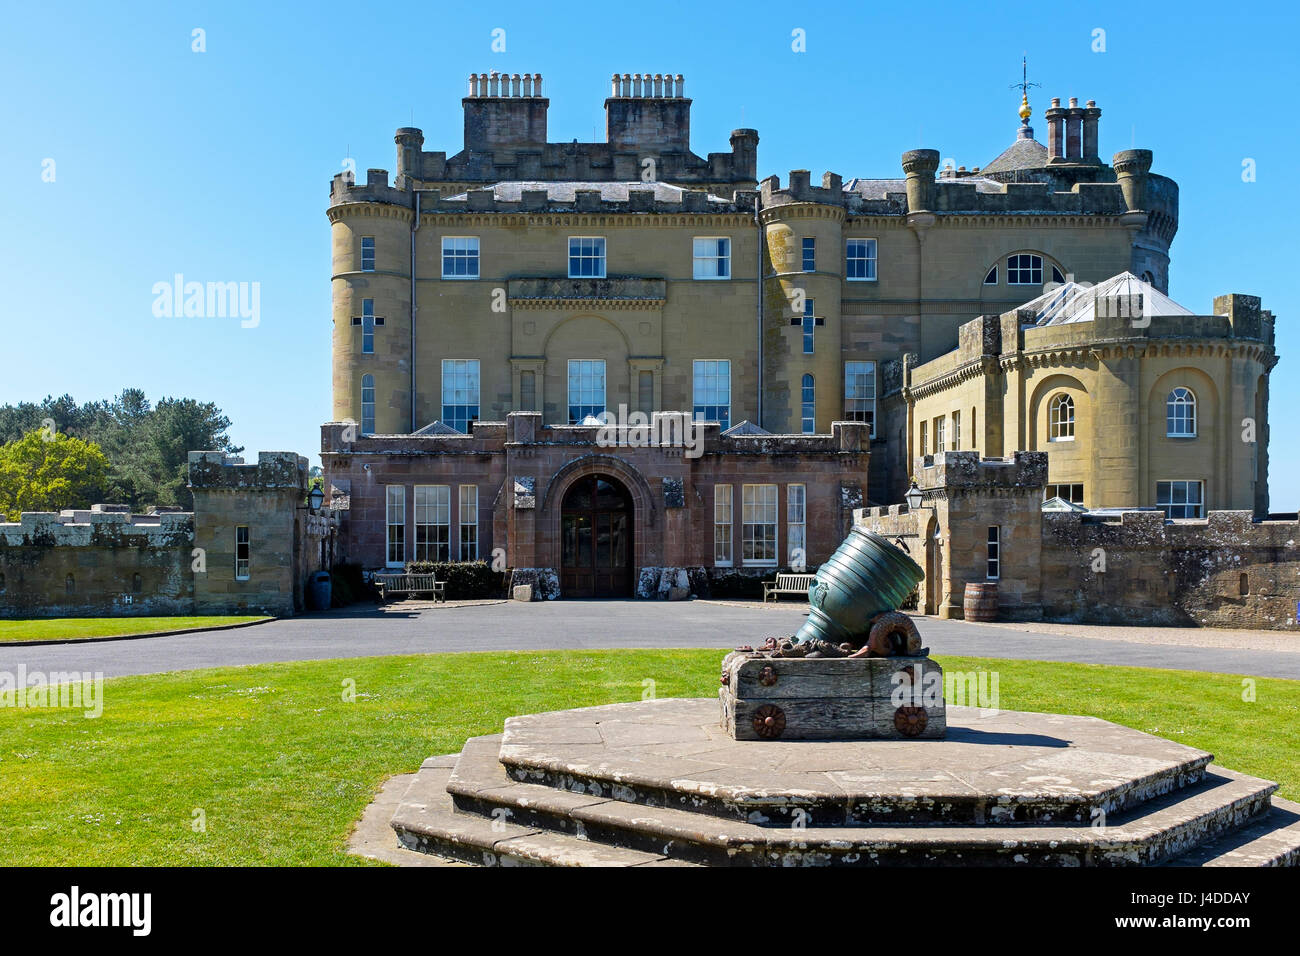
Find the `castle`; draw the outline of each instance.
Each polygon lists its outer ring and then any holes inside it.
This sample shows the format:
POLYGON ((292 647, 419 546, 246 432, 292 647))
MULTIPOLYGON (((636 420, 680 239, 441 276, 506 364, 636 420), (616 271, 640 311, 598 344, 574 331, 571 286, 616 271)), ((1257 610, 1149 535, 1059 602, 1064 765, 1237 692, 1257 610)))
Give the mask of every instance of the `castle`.
POLYGON ((690 104, 681 75, 613 75, 603 143, 549 142, 541 75, 472 74, 459 153, 426 152, 420 129, 398 129, 396 174, 371 168, 363 184, 342 173, 331 184, 334 421, 322 428, 322 462, 333 492, 348 499, 347 552, 370 568, 502 554, 508 567, 555 570, 564 595, 631 594, 647 569, 701 567, 715 573, 817 565, 838 545, 856 507, 900 501, 921 456, 964 449, 999 458, 1021 450, 1050 449, 1046 491, 1089 507, 1163 507, 1171 517, 1201 517, 1209 507, 1267 512, 1267 379, 1274 362, 1272 317, 1252 297, 1228 296, 1202 317, 1168 300, 1169 250, 1179 221, 1177 184, 1151 171, 1152 153, 1133 148, 1101 161, 1098 106, 1055 100, 1046 112, 1047 145, 1035 140, 1025 98, 1013 143, 982 169, 940 168, 937 150, 904 152, 899 177, 849 180, 828 171, 816 186, 805 169, 757 181, 757 131, 732 130, 729 151, 697 155, 690 146, 690 104), (699 432, 694 455, 672 442, 632 442, 638 412, 658 436, 663 416, 679 413, 699 432), (1252 441, 1237 440, 1243 418, 1255 421, 1252 441))
POLYGON ((965 583, 998 581, 1002 617, 1297 627, 1297 515, 1268 515, 1268 379, 1277 361, 1273 316, 1254 295, 1224 294, 1200 314, 1168 297, 1169 249, 1179 221, 1177 184, 1151 171, 1152 153, 1130 148, 1101 161, 1097 105, 1051 101, 1045 146, 1034 139, 1026 97, 1013 143, 983 168, 940 168, 936 150, 906 151, 896 178, 758 177, 756 130, 732 130, 728 152, 692 152, 689 99, 681 75, 614 75, 603 143, 550 142, 540 75, 478 74, 470 77, 460 152, 425 152, 420 129, 398 129, 396 171, 334 176, 327 210, 332 232, 333 411, 320 440, 329 506, 305 508, 306 462, 291 453, 264 453, 256 467, 209 452, 190 453, 195 514, 131 516, 115 505, 0 523, 0 600, 7 615, 303 609, 310 575, 345 558, 371 572, 419 561, 489 560, 539 597, 682 596, 824 563, 855 521, 888 535, 926 567, 920 611, 960 617, 965 583))

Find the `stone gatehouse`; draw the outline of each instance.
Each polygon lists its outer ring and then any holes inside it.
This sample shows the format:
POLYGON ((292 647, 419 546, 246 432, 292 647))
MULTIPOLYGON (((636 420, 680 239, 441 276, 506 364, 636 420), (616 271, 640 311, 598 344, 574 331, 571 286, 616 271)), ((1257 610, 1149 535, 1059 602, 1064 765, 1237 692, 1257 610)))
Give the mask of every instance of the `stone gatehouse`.
POLYGON ((1212 511, 1200 518, 1168 518, 1160 508, 1087 510, 1055 498, 1045 504, 1042 497, 1049 472, 1046 452, 1019 452, 1005 459, 982 459, 977 452, 947 452, 916 459, 914 473, 923 498, 914 512, 906 504, 856 510, 854 521, 893 540, 923 566, 927 576, 920 589, 919 611, 947 618, 962 618, 965 584, 997 582, 1001 619, 1099 623, 1296 629, 1300 596, 1300 523, 1295 515, 1258 520, 1251 511, 1212 511))

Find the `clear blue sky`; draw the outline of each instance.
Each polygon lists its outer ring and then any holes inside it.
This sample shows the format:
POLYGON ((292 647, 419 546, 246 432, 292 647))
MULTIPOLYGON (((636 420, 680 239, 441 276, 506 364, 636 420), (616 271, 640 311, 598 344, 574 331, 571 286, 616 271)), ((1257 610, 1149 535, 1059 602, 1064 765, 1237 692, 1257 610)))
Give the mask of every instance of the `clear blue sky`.
POLYGON ((728 132, 742 125, 760 130, 759 176, 801 168, 867 177, 897 176, 902 151, 927 146, 965 166, 986 164, 1014 138, 1020 58, 1028 53, 1037 138, 1047 138, 1040 112, 1054 94, 1099 102, 1102 156, 1133 145, 1155 150, 1155 169, 1181 186, 1180 228, 1172 250, 1171 294, 1194 311, 1207 312, 1215 293, 1256 293, 1278 317, 1280 364, 1273 378, 1271 464, 1272 510, 1300 508, 1298 305, 1295 227, 1300 183, 1286 165, 1300 155, 1300 125, 1292 111, 1300 74, 1293 46, 1300 16, 1278 1, 1230 8, 1208 3, 1061 5, 999 3, 993 8, 885 5, 634 3, 245 3, 17 4, 9 0, 0 19, 0 173, 9 190, 0 247, 7 287, 0 403, 71 393, 80 401, 111 396, 124 387, 214 401, 234 420, 234 440, 248 448, 318 453, 320 423, 331 416, 328 181, 349 154, 359 168, 394 168, 393 130, 409 124, 424 128, 427 149, 459 150, 466 75, 489 70, 543 73, 552 140, 599 140, 611 72, 682 72, 693 99, 692 146, 698 154, 728 149, 728 132), (153 286, 177 273, 198 281, 260 282, 260 326, 246 330, 237 319, 155 318, 153 286), (806 30, 807 53, 791 52, 791 31, 806 30), (492 30, 506 30, 506 53, 491 52, 492 30), (206 31, 206 53, 191 52, 193 28, 206 31), (1257 182, 1241 181, 1246 157, 1257 163, 1257 182), (1097 28, 1105 30, 1106 52, 1092 52, 1097 28), (55 182, 41 180, 45 159, 54 159, 55 182))

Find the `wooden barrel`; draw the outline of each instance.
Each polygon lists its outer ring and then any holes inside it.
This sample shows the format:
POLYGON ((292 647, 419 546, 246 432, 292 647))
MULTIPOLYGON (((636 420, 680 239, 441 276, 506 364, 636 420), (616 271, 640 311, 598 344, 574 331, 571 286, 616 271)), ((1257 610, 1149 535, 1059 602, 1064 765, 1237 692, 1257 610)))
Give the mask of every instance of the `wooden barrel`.
POLYGON ((988 622, 996 620, 998 611, 998 586, 996 582, 983 582, 979 583, 966 583, 963 606, 965 619, 969 621, 988 622))

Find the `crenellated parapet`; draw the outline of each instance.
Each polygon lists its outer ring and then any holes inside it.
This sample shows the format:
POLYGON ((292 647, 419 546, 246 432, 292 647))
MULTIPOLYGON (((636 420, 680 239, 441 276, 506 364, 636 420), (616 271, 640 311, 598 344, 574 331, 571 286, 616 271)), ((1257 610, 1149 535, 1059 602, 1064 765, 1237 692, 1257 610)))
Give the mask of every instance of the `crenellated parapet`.
POLYGON ((1041 495, 1048 473, 1048 453, 1036 451, 1017 451, 1008 458, 982 458, 977 451, 939 452, 916 458, 913 473, 919 486, 927 497, 943 496, 948 498, 972 494, 992 494, 1041 495))
POLYGON ((132 514, 128 506, 95 504, 88 510, 66 510, 59 512, 23 512, 18 522, 0 522, 0 547, 78 547, 135 548, 171 547, 187 544, 193 537, 194 517, 190 512, 171 511, 146 514, 132 514))
POLYGON ((197 491, 239 491, 282 490, 306 492, 308 460, 292 452, 259 452, 257 463, 245 463, 243 458, 228 456, 219 451, 191 451, 188 457, 190 487, 197 491))
MULTIPOLYGON (((706 192, 662 183, 572 181, 557 183, 502 181, 449 196, 421 195, 420 210, 422 216, 487 214, 525 216, 592 214, 608 216, 738 216, 740 226, 752 220, 756 196, 755 191, 736 190, 728 200, 706 192)), ((397 213, 409 218, 415 207, 415 194, 388 187, 386 179, 361 186, 349 185, 343 175, 335 176, 328 214, 332 222, 346 215, 389 215, 397 213)), ((690 220, 675 224, 690 225, 690 220)))

